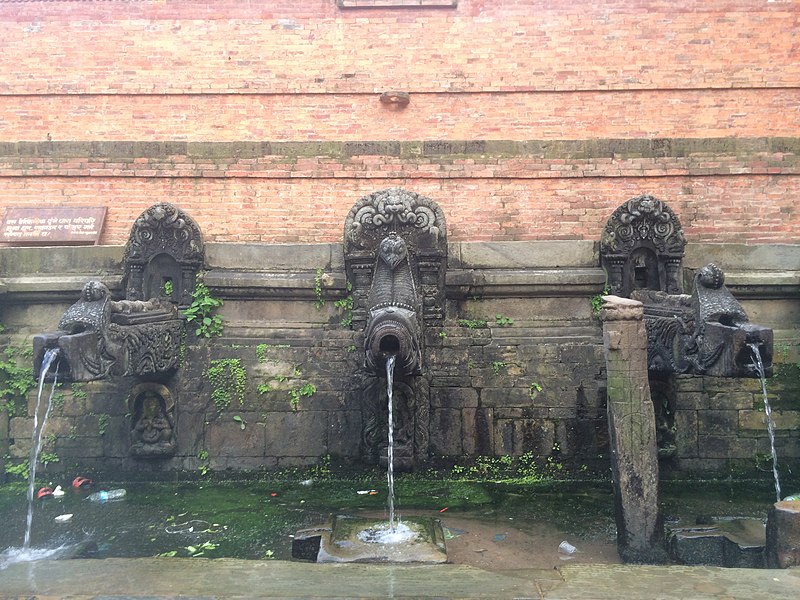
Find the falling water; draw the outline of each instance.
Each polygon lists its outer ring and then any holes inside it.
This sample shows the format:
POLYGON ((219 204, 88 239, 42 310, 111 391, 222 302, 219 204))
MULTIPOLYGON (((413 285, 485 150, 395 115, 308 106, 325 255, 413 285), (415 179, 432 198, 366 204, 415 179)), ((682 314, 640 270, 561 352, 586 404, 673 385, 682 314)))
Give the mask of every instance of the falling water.
POLYGON ((765 375, 763 364, 757 344, 750 342, 749 346, 754 357, 754 363, 761 382, 769 435, 772 460, 772 465, 777 501, 781 501, 781 491, 777 463, 777 454, 775 446, 775 428, 772 416, 772 413, 768 398, 765 375))
POLYGON ((393 533, 395 529, 394 498, 394 480, 393 467, 394 441, 393 400, 393 378, 395 362, 395 356, 389 356, 386 362, 388 405, 388 446, 387 450, 388 460, 388 468, 387 472, 388 484, 389 528, 393 533))
POLYGON ((52 348, 47 350, 43 358, 39 375, 38 394, 34 415, 29 464, 28 507, 26 526, 23 545, 23 550, 29 549, 32 522, 34 493, 36 470, 38 459, 42 446, 42 435, 52 407, 52 401, 57 385, 57 367, 52 388, 48 399, 48 403, 40 427, 38 421, 45 377, 49 370, 51 365, 56 359, 58 355, 58 348, 52 348))

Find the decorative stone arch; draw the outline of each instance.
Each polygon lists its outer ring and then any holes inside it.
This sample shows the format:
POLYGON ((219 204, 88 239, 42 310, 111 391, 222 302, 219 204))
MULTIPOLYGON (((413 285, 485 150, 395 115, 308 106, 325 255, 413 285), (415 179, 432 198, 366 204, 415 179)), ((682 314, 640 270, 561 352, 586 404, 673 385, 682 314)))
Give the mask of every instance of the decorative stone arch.
POLYGON ((200 230, 194 220, 180 208, 166 202, 153 205, 138 217, 134 223, 123 256, 126 281, 126 300, 148 300, 158 297, 166 297, 180 306, 187 306, 191 303, 197 274, 202 268, 204 261, 204 246, 200 230), (166 293, 165 286, 169 282, 171 289, 171 294, 166 293))
POLYGON ((609 288, 612 294, 627 297, 636 289, 646 289, 675 294, 681 293, 680 270, 686 242, 679 219, 665 203, 650 195, 640 195, 630 199, 615 210, 607 222, 601 236, 600 247, 601 263, 607 274, 609 288))
POLYGON ((131 443, 130 452, 132 456, 140 458, 164 458, 174 456, 177 446, 175 420, 175 402, 169 389, 162 384, 151 382, 147 382, 134 385, 128 399, 128 411, 131 416, 131 443))
POLYGON ((444 215, 438 204, 428 197, 397 187, 377 191, 362 198, 350 209, 345 221, 344 234, 344 255, 348 280, 351 284, 354 303, 353 322, 356 327, 364 326, 367 316, 367 300, 373 278, 376 258, 380 243, 393 231, 404 240, 407 246, 410 264, 417 288, 422 298, 422 316, 424 324, 441 324, 444 319, 444 282, 447 258, 446 225, 444 215))

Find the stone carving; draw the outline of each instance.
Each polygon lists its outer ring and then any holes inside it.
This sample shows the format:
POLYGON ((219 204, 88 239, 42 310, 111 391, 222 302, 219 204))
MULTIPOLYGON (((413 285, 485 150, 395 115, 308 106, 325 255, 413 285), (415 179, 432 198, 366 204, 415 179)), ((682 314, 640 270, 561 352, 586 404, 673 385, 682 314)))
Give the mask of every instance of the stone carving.
POLYGON ((80 300, 67 309, 60 320, 57 332, 34 336, 34 360, 37 370, 47 348, 60 347, 62 360, 60 364, 62 375, 74 381, 88 381, 109 376, 141 375, 165 372, 176 367, 184 323, 175 306, 166 300, 157 298, 149 301, 113 301, 109 290, 102 282, 94 280, 85 283, 80 300))
POLYGON ((124 255, 126 282, 126 298, 130 300, 147 300, 154 297, 165 296, 182 306, 190 305, 197 275, 202 267, 204 259, 204 247, 199 227, 185 212, 169 203, 162 203, 151 206, 134 221, 124 255))
POLYGON ((421 316, 425 324, 442 324, 444 317, 444 281, 447 253, 446 232, 444 216, 438 205, 427 197, 398 188, 389 188, 366 196, 358 201, 351 209, 345 221, 344 234, 345 261, 348 279, 351 283, 354 303, 353 318, 355 327, 363 327, 367 318, 368 296, 373 280, 376 254, 381 243, 392 232, 401 237, 406 245, 409 258, 409 263, 422 305, 421 316))
POLYGON ((351 209, 345 223, 344 241, 345 263, 354 301, 353 322, 356 327, 364 327, 365 368, 369 377, 361 384, 365 427, 362 436, 365 459, 384 462, 387 434, 385 364, 389 355, 395 356, 394 409, 396 424, 394 453, 396 469, 411 469, 416 456, 426 456, 428 450, 429 404, 427 382, 423 377, 423 329, 426 325, 442 323, 444 318, 444 280, 447 256, 446 231, 443 213, 435 202, 418 194, 398 188, 389 188, 364 197, 351 209))
POLYGON ((608 275, 608 285, 612 294, 628 297, 634 289, 650 289, 674 294, 680 292, 679 271, 686 243, 678 218, 666 204, 650 195, 642 195, 630 199, 616 210, 609 219, 602 233, 600 247, 601 261, 608 275))
POLYGON ((730 377, 757 377, 750 344, 756 345, 768 376, 772 373, 773 331, 749 322, 745 311, 724 285, 724 272, 714 264, 709 264, 698 271, 694 279, 694 291, 692 295, 674 295, 646 290, 637 290, 631 295, 644 303, 648 340, 648 366, 650 371, 660 373, 688 373, 730 377))
POLYGON ((174 402, 168 388, 163 385, 155 383, 143 383, 134 387, 129 398, 129 412, 132 416, 131 425, 131 455, 142 458, 163 458, 173 456, 177 448, 175 429, 174 402))

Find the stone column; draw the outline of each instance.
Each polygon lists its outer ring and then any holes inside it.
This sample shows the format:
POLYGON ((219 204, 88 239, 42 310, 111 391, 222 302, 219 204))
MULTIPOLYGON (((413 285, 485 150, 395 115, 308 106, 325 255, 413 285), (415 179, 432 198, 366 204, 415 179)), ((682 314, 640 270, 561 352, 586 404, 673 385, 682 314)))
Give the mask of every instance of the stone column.
POLYGON ((643 315, 643 304, 637 301, 615 296, 604 296, 604 304, 601 314, 607 375, 608 401, 608 420, 617 531, 618 552, 623 561, 637 563, 663 563, 667 560, 664 542, 663 522, 659 506, 659 479, 654 409, 650 394, 647 365, 647 338, 643 315))
POLYGON ((776 502, 769 510, 766 531, 766 560, 768 568, 787 568, 800 566, 800 500, 776 502))

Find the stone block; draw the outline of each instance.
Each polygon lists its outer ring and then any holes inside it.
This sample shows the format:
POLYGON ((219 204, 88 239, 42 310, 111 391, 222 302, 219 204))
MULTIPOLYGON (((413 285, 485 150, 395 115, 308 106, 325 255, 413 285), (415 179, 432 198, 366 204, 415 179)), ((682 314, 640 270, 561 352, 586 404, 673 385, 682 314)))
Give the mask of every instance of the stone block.
POLYGON ((772 568, 787 568, 800 566, 800 501, 779 501, 771 507, 768 514, 766 538, 766 551, 767 567, 772 568))
POLYGON ((297 411, 299 412, 271 413, 267 415, 265 426, 266 444, 266 456, 279 457, 297 457, 322 456, 328 452, 327 436, 328 432, 328 412, 316 411, 297 411))
POLYGON ((478 407, 478 393, 475 389, 463 387, 439 387, 431 389, 431 408, 457 408, 478 407))
POLYGON ((195 457, 204 447, 205 421, 205 415, 201 413, 178 412, 176 423, 176 431, 177 455, 195 457))
POLYGON ((709 405, 707 396, 703 393, 699 391, 688 391, 684 392, 679 390, 675 394, 675 408, 678 410, 702 410, 708 408, 709 405))
POLYGON ((464 408, 462 412, 462 430, 463 434, 462 443, 462 452, 466 455, 471 456, 490 455, 494 447, 493 436, 494 429, 493 418, 493 409, 489 408, 464 408))
POLYGON ((693 410, 676 410, 674 414, 675 438, 676 452, 679 457, 686 458, 698 457, 698 431, 697 412, 693 410))
MULTIPOLYGON (((766 412, 753 410, 741 410, 739 413, 739 429, 744 430, 752 430, 766 432, 768 429, 766 412)), ((790 431, 795 431, 800 429, 800 411, 780 410, 782 411, 773 410, 771 414, 775 430, 790 431)))
POLYGON ((733 410, 707 410, 698 412, 698 429, 700 437, 713 436, 727 436, 736 434, 738 426, 738 415, 739 411, 733 410))
POLYGON ((355 457, 359 455, 362 432, 362 417, 360 411, 346 410, 342 410, 329 413, 328 440, 328 452, 333 455, 344 457, 355 457))
POLYGON ((519 407, 529 406, 533 404, 528 390, 521 388, 492 387, 481 390, 481 404, 486 407, 510 407, 514 406, 519 407))
POLYGON ((450 456, 459 456, 462 451, 462 411, 458 409, 443 408, 431 411, 430 428, 430 443, 431 453, 435 455, 450 456))
POLYGON ((530 451, 539 456, 547 456, 551 453, 555 439, 555 428, 552 422, 542 419, 532 419, 502 420, 495 418, 495 426, 493 435, 495 455, 508 454, 516 457, 530 451))
POLYGON ((759 391, 759 396, 754 396, 753 392, 741 391, 726 392, 707 394, 706 407, 713 407, 714 409, 733 410, 752 409, 756 404, 760 396, 763 402, 763 397, 759 391))
POLYGON ((240 423, 235 421, 227 414, 220 417, 220 420, 211 423, 207 426, 205 447, 211 456, 218 457, 263 457, 265 450, 265 434, 264 427, 257 425, 257 416, 249 413, 241 413, 242 417, 247 424, 243 430, 240 423))

